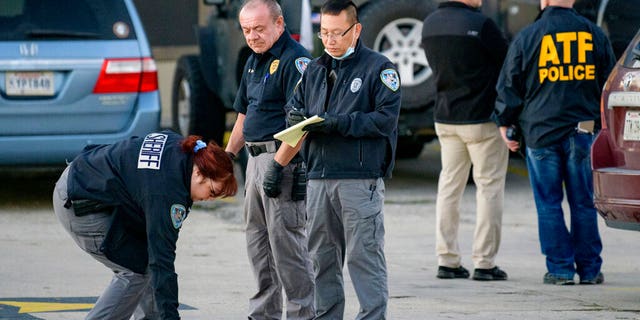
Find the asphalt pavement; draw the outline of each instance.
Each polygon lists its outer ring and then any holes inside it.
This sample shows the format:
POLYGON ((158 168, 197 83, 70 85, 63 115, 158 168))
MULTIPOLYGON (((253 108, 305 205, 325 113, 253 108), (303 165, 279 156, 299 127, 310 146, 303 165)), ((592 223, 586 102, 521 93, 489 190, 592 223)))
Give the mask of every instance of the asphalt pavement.
MULTIPOLYGON (((388 319, 640 319, 640 258, 638 247, 639 233, 607 228, 599 218, 604 247, 603 251, 605 283, 601 285, 554 286, 541 284, 545 272, 544 258, 539 251, 535 209, 520 162, 511 167, 507 185, 502 244, 496 263, 510 275, 507 281, 481 282, 468 279, 442 280, 436 278, 437 260, 434 253, 435 193, 437 168, 425 175, 415 173, 414 167, 437 160, 425 156, 419 161, 400 162, 396 177, 388 182, 385 205, 386 253, 389 275, 389 292, 388 319)), ((67 320, 82 319, 93 302, 110 281, 111 272, 79 250, 58 223, 51 209, 45 205, 35 207, 7 205, 0 208, 0 319, 30 319, 67 320)), ((240 196, 230 200, 210 202, 195 207, 183 225, 178 244, 176 267, 179 278, 181 313, 182 319, 246 319, 247 300, 254 292, 254 282, 246 254, 241 215, 242 200, 240 196)), ((470 185, 463 199, 460 232, 460 240, 464 266, 472 270, 470 255, 474 221, 474 187, 470 185)), ((353 319, 358 311, 358 304, 345 268, 347 304, 344 319, 353 319)))

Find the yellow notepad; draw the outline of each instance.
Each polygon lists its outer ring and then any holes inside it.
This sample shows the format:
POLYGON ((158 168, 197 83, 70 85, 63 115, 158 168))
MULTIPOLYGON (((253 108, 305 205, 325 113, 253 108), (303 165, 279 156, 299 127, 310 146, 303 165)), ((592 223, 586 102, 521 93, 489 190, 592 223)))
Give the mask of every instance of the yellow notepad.
POLYGON ((306 132, 301 129, 307 125, 324 121, 324 119, 316 115, 301 122, 282 131, 275 134, 274 137, 275 138, 291 146, 291 147, 295 147, 300 140, 306 132))

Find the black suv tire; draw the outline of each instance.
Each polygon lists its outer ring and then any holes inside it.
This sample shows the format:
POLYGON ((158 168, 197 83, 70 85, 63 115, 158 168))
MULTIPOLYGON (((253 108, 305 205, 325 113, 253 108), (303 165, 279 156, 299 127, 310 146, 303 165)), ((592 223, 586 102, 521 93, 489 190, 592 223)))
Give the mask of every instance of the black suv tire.
POLYGON ((212 92, 208 88, 202 73, 200 64, 199 57, 195 55, 182 56, 178 61, 172 86, 172 129, 185 136, 193 134, 202 136, 206 141, 213 140, 221 146, 226 125, 225 121, 226 111, 220 99, 212 92))
POLYGON ((365 28, 361 36, 362 41, 369 47, 386 55, 397 67, 403 81, 402 86, 402 109, 418 109, 432 104, 435 91, 432 76, 432 72, 426 61, 421 44, 422 23, 425 17, 436 9, 435 2, 429 2, 426 6, 424 0, 390 0, 371 2, 363 7, 359 15, 360 20, 365 28), (404 38, 391 40, 389 36, 389 31, 400 31, 404 38))

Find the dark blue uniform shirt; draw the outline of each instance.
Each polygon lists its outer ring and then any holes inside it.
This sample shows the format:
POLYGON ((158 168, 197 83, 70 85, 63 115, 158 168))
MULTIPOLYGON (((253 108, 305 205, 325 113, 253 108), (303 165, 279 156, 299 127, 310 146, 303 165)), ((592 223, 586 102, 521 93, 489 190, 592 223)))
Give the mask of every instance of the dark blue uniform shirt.
POLYGON ((185 219, 192 204, 190 193, 190 184, 193 166, 192 155, 183 153, 179 144, 184 137, 169 131, 164 131, 159 133, 152 133, 144 137, 136 137, 111 145, 95 145, 89 146, 71 162, 68 183, 68 195, 71 200, 87 199, 96 201, 113 207, 113 217, 112 224, 101 247, 108 259, 137 273, 151 272, 153 288, 161 319, 178 319, 178 285, 174 267, 176 244, 181 223, 185 219))
POLYGON ((288 32, 284 32, 268 52, 261 54, 252 53, 245 65, 241 81, 234 104, 234 110, 245 115, 243 135, 246 142, 257 142, 274 140, 273 135, 286 128, 286 119, 284 107, 291 96, 311 56, 300 44, 293 40, 288 32))

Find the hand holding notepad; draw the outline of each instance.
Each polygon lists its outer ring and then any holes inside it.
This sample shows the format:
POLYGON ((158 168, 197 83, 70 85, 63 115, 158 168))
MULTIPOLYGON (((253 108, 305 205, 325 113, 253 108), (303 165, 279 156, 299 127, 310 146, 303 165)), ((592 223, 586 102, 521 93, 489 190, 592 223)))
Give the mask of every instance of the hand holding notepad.
POLYGON ((312 124, 324 121, 324 119, 316 115, 301 122, 282 131, 275 134, 274 137, 275 138, 291 146, 291 147, 295 147, 300 140, 307 133, 302 130, 305 126, 312 124))

